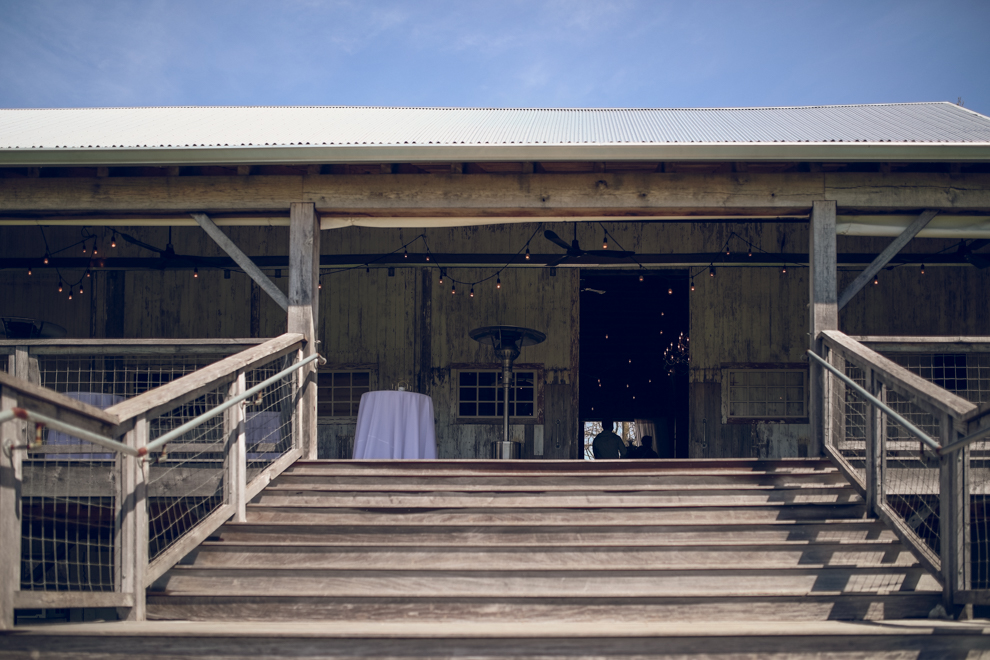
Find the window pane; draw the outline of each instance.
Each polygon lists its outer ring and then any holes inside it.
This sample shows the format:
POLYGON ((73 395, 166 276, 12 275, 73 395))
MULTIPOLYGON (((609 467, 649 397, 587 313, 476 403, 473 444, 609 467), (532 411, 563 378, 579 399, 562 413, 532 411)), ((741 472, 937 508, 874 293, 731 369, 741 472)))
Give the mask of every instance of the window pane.
POLYGON ((360 400, 361 396, 369 391, 369 389, 365 387, 360 388, 356 387, 351 390, 352 394, 352 399, 356 404, 360 400))
POLYGON ((477 398, 477 389, 468 387, 461 387, 459 391, 459 401, 464 402, 475 401, 477 398))
POLYGON ((533 416, 534 412, 534 407, 532 403, 521 402, 517 404, 517 409, 516 414, 519 416, 533 416))
POLYGON ((786 401, 796 402, 803 401, 803 387, 788 387, 787 392, 786 401))
POLYGON ((749 400, 752 402, 766 402, 766 388, 762 387, 749 387, 749 400))
POLYGON ((766 409, 766 403, 750 403, 750 416, 759 416, 767 414, 766 409))
POLYGON ((730 386, 735 386, 744 385, 747 383, 746 372, 731 371, 730 374, 730 386))
POLYGON ((790 386, 801 386, 805 383, 803 382, 804 374, 800 372, 790 372, 786 374, 786 384, 790 386))
POLYGON ((750 372, 748 375, 749 385, 766 385, 766 374, 762 372, 750 372))
POLYGON ((495 401, 498 391, 493 387, 487 387, 483 388, 478 388, 478 400, 483 401, 495 401))
POLYGON ((785 403, 781 402, 772 402, 767 404, 767 414, 773 416, 783 416, 785 413, 785 403))
POLYGON ((731 402, 730 405, 730 415, 737 416, 748 416, 748 404, 740 402, 731 402))
POLYGON ((366 388, 370 387, 370 372, 356 372, 352 374, 352 385, 356 387, 362 387, 366 388))
MULTIPOLYGON (((478 410, 477 414, 480 416, 492 416, 496 414, 496 405, 493 403, 478 403, 478 410)), ((501 412, 497 413, 501 415, 501 412)))
POLYGON ((459 416, 475 416, 477 409, 475 403, 460 403, 459 408, 459 416))
POLYGON ((534 389, 530 387, 525 388, 520 388, 518 391, 518 399, 521 401, 534 401, 534 389))
POLYGON ((349 402, 334 402, 332 406, 333 416, 351 416, 351 406, 349 402))
POLYGON ((777 386, 784 384, 784 372, 771 372, 767 374, 767 384, 777 386))
POLYGON ((338 387, 349 386, 351 379, 351 374, 348 372, 337 372, 333 374, 333 386, 338 387))
POLYGON ((768 390, 768 401, 770 402, 783 401, 785 398, 785 388, 781 387, 769 387, 768 390))
POLYGON ((746 399, 746 393, 745 388, 737 387, 731 387, 730 390, 730 401, 742 401, 746 399))
POLYGON ((804 416, 803 403, 792 403, 790 402, 786 404, 786 414, 791 417, 799 417, 804 416))
POLYGON ((491 387, 496 385, 496 378, 498 374, 494 372, 483 372, 478 374, 478 385, 483 386, 491 387))
POLYGON ((470 372, 462 371, 459 375, 459 384, 462 386, 472 386, 477 385, 477 380, 478 376, 476 372, 470 372))

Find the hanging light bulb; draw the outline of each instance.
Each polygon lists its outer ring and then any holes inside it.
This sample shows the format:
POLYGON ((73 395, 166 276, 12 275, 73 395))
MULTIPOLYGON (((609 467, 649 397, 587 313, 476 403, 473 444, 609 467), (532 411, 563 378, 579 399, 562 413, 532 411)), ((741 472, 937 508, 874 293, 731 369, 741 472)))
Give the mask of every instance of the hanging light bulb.
POLYGON ((451 294, 454 295, 456 294, 456 282, 454 282, 452 283, 451 294))
POLYGON ((672 295, 673 294, 673 290, 671 286, 669 289, 668 287, 668 295, 672 295))
POLYGON ((875 275, 874 277, 873 284, 876 285, 879 283, 878 280, 878 275, 875 275))
POLYGON ((32 270, 29 266, 28 271, 28 275, 31 276, 32 274, 32 270))
POLYGON ((695 291, 695 285, 692 277, 690 284, 690 289, 691 291, 695 291))
POLYGON ((87 248, 85 240, 84 240, 82 244, 82 250, 83 254, 86 254, 87 252, 87 248))
POLYGON ((430 260, 430 254, 428 251, 425 256, 425 259, 428 263, 430 260))
POLYGON ((403 255, 405 259, 408 259, 408 252, 406 248, 404 248, 404 255, 403 255))
POLYGON ((68 299, 71 300, 72 300, 73 296, 72 295, 71 288, 68 295, 68 299))
POLYGON ((85 276, 86 278, 90 278, 91 277, 91 273, 89 269, 88 268, 85 272, 85 276))
POLYGON ((642 282, 644 281, 644 276, 645 275, 641 274, 639 276, 639 281, 642 282))
POLYGON ((710 266, 710 272, 709 270, 710 277, 714 277, 715 275, 715 270, 713 266, 710 266))
POLYGON ((111 246, 111 248, 116 248, 116 243, 115 236, 116 238, 115 232, 112 237, 111 246))
POLYGON ((80 282, 79 290, 78 292, 81 296, 84 292, 84 290, 82 284, 80 282))
POLYGON ((444 276, 444 272, 442 269, 440 272, 439 280, 439 284, 443 284, 444 276))
POLYGON ((469 297, 473 298, 474 296, 474 291, 473 284, 472 286, 469 293, 469 297))
POLYGON ((59 280, 58 288, 58 292, 60 293, 63 292, 63 286, 61 280, 59 280))
POLYGON ((194 271, 193 276, 194 278, 198 278, 198 267, 194 267, 194 271))
POLYGON ((525 254, 525 258, 526 260, 530 260, 530 253, 528 245, 528 243, 526 249, 525 254))
POLYGON ((921 264, 921 268, 920 271, 923 276, 925 273, 925 264, 921 264))
POLYGON ((603 236, 603 249, 608 249, 607 234, 606 234, 604 235, 603 236))
POLYGON ((499 289, 501 288, 501 283, 500 278, 501 277, 497 276, 496 284, 496 288, 499 289))
POLYGON ((49 262, 49 256, 47 250, 43 259, 43 262, 46 266, 49 262))
POLYGON ((322 290, 322 283, 321 280, 318 284, 318 290, 322 290))
POLYGON ((92 252, 94 256, 98 254, 98 243, 94 242, 93 248, 92 252))
POLYGON ((752 257, 752 249, 750 246, 748 253, 748 257, 752 257))
POLYGON ((786 265, 784 265, 781 270, 782 274, 786 274, 787 272, 787 270, 786 265))
POLYGON ((726 256, 730 256, 730 251, 727 245, 726 250, 726 256))

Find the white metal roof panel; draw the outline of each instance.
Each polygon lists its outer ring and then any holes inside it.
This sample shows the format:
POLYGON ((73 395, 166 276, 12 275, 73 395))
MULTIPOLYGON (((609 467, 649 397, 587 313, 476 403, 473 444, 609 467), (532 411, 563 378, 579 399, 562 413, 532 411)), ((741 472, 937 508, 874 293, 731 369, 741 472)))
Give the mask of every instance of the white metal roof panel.
MULTIPOLYGON (((537 147, 524 151, 536 157, 545 152, 556 159, 593 157, 605 147, 618 147, 607 152, 621 158, 622 147, 742 145, 757 147, 772 145, 937 145, 990 146, 990 119, 950 103, 916 103, 832 106, 711 109, 511 109, 477 108, 317 107, 170 107, 54 109, 0 109, 0 165, 27 162, 13 154, 47 152, 46 163, 60 162, 52 152, 66 150, 76 154, 100 152, 107 161, 126 150, 126 161, 138 161, 152 152, 173 152, 173 161, 196 160, 187 150, 209 150, 215 160, 233 160, 217 157, 221 150, 249 150, 252 156, 278 150, 278 162, 313 162, 305 153, 324 159, 334 152, 369 160, 360 154, 383 147, 393 156, 444 158, 454 153, 511 154, 516 147, 537 147)), ((713 155, 719 151, 691 149, 676 153, 713 155)), ((634 154, 657 154, 656 150, 628 150, 634 154)))

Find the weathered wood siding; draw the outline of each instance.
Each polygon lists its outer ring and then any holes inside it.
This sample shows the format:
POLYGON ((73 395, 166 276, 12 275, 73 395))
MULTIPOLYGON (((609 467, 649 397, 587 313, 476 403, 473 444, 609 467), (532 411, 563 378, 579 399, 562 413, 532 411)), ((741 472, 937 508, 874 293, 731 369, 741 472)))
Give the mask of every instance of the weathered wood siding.
MULTIPOLYGON (((531 458, 541 432, 545 458, 577 457, 577 398, 579 270, 518 268, 503 271, 501 291, 495 289, 494 278, 476 286, 473 300, 463 283, 452 297, 449 277, 470 282, 494 273, 494 268, 453 268, 440 286, 437 269, 412 267, 357 269, 326 275, 320 301, 320 351, 332 366, 373 365, 376 388, 388 388, 402 380, 435 399, 439 456, 446 458, 486 457, 501 425, 456 422, 451 371, 457 364, 496 364, 490 349, 468 338, 469 329, 499 323, 532 327, 548 334, 545 344, 525 348, 518 362, 543 365, 544 373, 542 424, 513 426, 513 433, 525 440, 523 455, 531 458)), ((802 424, 723 424, 722 373, 727 364, 801 363, 808 341, 808 285, 806 268, 729 268, 716 265, 716 277, 710 278, 705 267, 695 278, 696 289, 691 295, 690 456, 795 457, 807 451, 808 427, 802 424)), ((250 337, 254 313, 261 337, 285 332, 285 313, 263 293, 252 301, 250 278, 240 273, 201 269, 197 279, 188 271, 95 272, 82 296, 58 295, 56 273, 38 268, 31 277, 24 272, 0 271, 0 307, 5 315, 44 319, 66 326, 70 337, 250 337)), ((867 285, 840 314, 840 329, 850 334, 990 334, 990 269, 929 266, 924 276, 915 265, 881 271, 879 286, 867 285)), ((612 223, 606 224, 617 245, 643 253, 719 252, 733 232, 770 253, 807 251, 807 226, 803 223, 612 223)), ((424 230, 435 253, 514 253, 529 241, 533 253, 560 253, 530 224, 424 230)), ((321 243, 324 254, 385 254, 414 239, 423 230, 345 229, 324 232, 321 243)), ((237 227, 224 229, 248 255, 285 254, 288 249, 288 228, 237 227)), ((4 227, 0 256, 42 255, 44 250, 37 227, 4 227)), ((352 420, 320 424, 320 456, 349 457, 354 429, 352 420)), ((222 257, 220 249, 198 228, 174 228, 172 241, 178 253, 222 257)), ((839 252, 879 253, 890 239, 839 237, 839 252)), ((45 228, 53 251, 80 240, 79 228, 45 228)), ((152 245, 165 246, 167 228, 125 228, 127 232, 152 245)), ((954 245, 952 240, 914 239, 905 251, 931 253, 954 245)), ((593 249, 602 237, 598 223, 581 223, 578 237, 583 247, 593 249)), ((119 240, 112 256, 153 257, 152 253, 119 240)), ((839 270, 839 289, 846 287, 859 270, 839 270)), ((729 244, 733 253, 747 251, 746 241, 734 237, 729 244)), ((548 225, 569 242, 572 225, 548 225)), ((289 275, 285 269, 275 283, 285 290, 289 275)), ((409 245, 410 254, 425 251, 421 240, 409 245)), ((64 273, 66 282, 77 280, 82 271, 64 273)), ((100 249, 110 257, 109 241, 103 240, 100 249)))

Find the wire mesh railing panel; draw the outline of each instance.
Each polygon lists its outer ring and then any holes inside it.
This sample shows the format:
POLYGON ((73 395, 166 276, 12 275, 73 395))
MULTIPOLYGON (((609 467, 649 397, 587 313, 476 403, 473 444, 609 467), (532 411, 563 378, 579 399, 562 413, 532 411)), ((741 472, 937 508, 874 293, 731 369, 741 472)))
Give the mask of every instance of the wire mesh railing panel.
MULTIPOLYGON (((149 468, 147 484, 147 504, 149 524, 149 560, 153 560, 208 515, 222 506, 226 500, 225 468, 227 457, 227 440, 225 436, 225 415, 219 414, 207 420, 162 447, 160 452, 149 452, 149 468)), ((230 385, 225 384, 148 421, 149 443, 221 404, 228 396, 230 385)))
POLYGON ((982 403, 990 401, 990 353, 982 352, 960 353, 905 353, 892 351, 884 353, 885 357, 909 370, 922 378, 974 403, 982 403))
MULTIPOLYGON (((904 426, 889 415, 883 413, 880 428, 884 465, 883 471, 884 481, 883 495, 886 505, 898 514, 921 541, 936 554, 940 552, 940 521, 939 517, 940 471, 938 459, 924 450, 922 442, 904 426)), ((903 395, 885 388, 885 403, 895 412, 941 445, 948 439, 940 437, 940 424, 938 418, 903 395)))
POLYGON ((23 463, 21 562, 21 590, 113 592, 115 588, 115 523, 117 511, 119 466, 114 454, 101 447, 57 431, 42 430, 42 444, 29 450, 23 463))
POLYGON ((970 496, 970 545, 973 589, 990 589, 990 441, 974 442, 970 447, 970 469, 968 477, 970 496))
POLYGON ((105 408, 170 382, 227 357, 227 353, 213 354, 201 354, 178 354, 162 356, 148 355, 132 355, 42 354, 37 356, 42 386, 98 407, 105 408))
MULTIPOLYGON (((293 416, 295 403, 297 375, 295 372, 278 380, 245 402, 245 440, 248 480, 293 448, 293 435, 294 431, 293 416)), ((291 354, 245 373, 245 389, 249 390, 297 362, 295 354, 291 354)))
MULTIPOLYGON (((825 433, 825 441, 845 462, 848 469, 865 482, 866 403, 857 394, 854 390, 832 374, 825 372, 824 377, 824 390, 827 413, 828 427, 825 433)), ((830 352, 829 362, 862 386, 864 378, 862 369, 849 364, 834 352, 830 352)))

